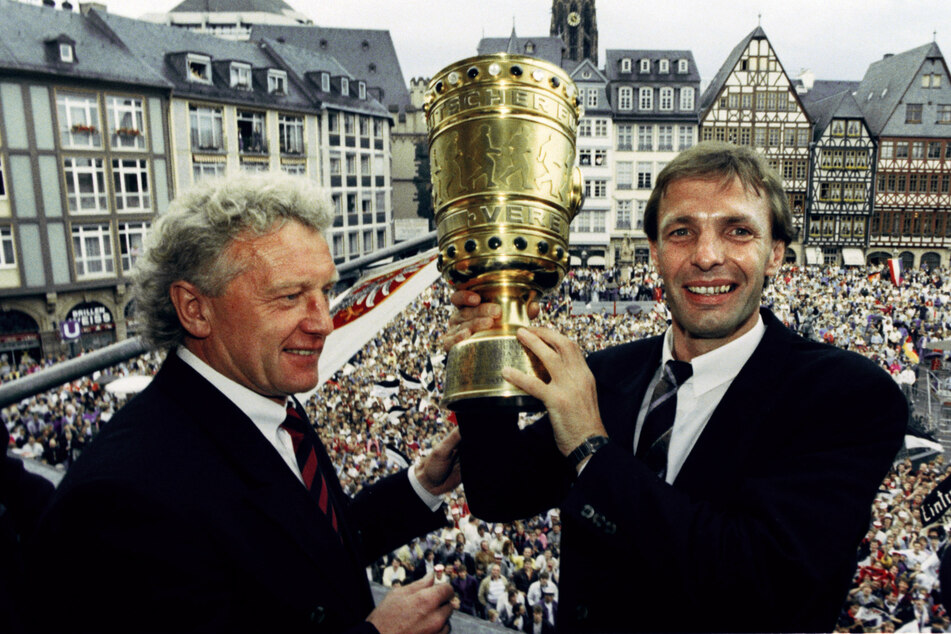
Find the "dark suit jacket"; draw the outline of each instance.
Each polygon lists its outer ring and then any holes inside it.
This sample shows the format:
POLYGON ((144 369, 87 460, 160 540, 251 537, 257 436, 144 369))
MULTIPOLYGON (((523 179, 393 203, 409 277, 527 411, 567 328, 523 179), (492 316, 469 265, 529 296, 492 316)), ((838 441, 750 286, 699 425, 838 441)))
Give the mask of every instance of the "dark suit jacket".
POLYGON ((364 567, 384 553, 445 522, 444 514, 431 512, 413 491, 404 472, 365 489, 351 501, 342 491, 332 468, 324 472, 339 512, 340 539, 309 493, 270 444, 240 410, 172 352, 150 386, 130 402, 103 429, 66 476, 41 524, 35 548, 37 558, 48 558, 57 578, 56 598, 45 597, 43 615, 54 617, 53 627, 68 631, 347 631, 376 631, 363 621, 374 607, 364 567))
POLYGON ((510 416, 458 415, 462 433, 462 473, 471 512, 489 521, 512 521, 560 505, 563 525, 558 627, 560 631, 609 632, 639 630, 717 631, 832 631, 854 569, 856 546, 867 529, 872 499, 903 439, 907 416, 907 403, 892 379, 862 356, 797 337, 764 308, 765 336, 720 402, 672 486, 657 478, 632 453, 636 414, 661 357, 661 336, 626 344, 591 355, 588 362, 596 378, 600 413, 612 442, 596 453, 578 478, 555 447, 547 417, 520 433, 510 416))

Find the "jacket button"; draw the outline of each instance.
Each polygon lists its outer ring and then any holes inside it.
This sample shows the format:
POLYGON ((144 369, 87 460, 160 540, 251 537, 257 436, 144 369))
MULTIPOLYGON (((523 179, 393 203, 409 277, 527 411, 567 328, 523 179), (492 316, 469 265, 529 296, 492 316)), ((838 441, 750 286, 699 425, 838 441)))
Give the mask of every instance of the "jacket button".
POLYGON ((576 621, 583 621, 587 619, 588 615, 588 608, 584 605, 580 604, 576 606, 576 621))

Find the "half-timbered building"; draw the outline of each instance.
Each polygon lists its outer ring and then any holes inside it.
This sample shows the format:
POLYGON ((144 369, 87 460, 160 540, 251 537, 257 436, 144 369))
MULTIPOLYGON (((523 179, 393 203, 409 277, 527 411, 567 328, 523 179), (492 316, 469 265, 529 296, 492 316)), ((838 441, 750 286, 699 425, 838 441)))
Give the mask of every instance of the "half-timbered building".
POLYGON ((806 204, 804 240, 806 263, 860 265, 865 264, 865 249, 868 245, 868 230, 873 201, 873 171, 876 155, 876 145, 865 120, 864 114, 856 102, 851 90, 846 90, 814 102, 805 101, 815 124, 814 141, 810 154, 810 171, 806 204))
MULTIPOLYGON (((700 126, 701 140, 718 140, 754 147, 764 153, 770 164, 781 174, 793 211, 797 231, 803 228, 812 122, 769 40, 761 27, 757 27, 733 49, 702 96, 700 106, 700 126)), ((794 247, 788 258, 797 257, 794 247)))
POLYGON ((870 262, 900 256, 905 267, 948 264, 946 250, 951 244, 951 105, 951 84, 946 63, 935 42, 895 55, 888 55, 870 66, 857 91, 856 100, 864 112, 872 134, 879 139, 876 175, 874 209, 870 222, 870 262))

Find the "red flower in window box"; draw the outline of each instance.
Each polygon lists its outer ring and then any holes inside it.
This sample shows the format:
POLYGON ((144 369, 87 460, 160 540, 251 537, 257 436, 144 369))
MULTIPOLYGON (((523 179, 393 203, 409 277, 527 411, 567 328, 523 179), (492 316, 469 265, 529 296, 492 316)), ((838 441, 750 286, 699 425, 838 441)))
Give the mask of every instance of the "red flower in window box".
POLYGON ((97 132, 97 128, 94 125, 76 124, 71 127, 71 133, 88 133, 93 134, 97 132))

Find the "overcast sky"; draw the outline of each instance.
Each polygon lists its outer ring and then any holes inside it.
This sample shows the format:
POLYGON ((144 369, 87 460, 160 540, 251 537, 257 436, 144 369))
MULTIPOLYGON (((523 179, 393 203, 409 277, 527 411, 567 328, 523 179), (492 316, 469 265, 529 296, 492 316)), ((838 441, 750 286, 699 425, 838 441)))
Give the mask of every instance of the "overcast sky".
MULTIPOLYGON (((629 0, 598 0, 596 4, 601 63, 605 48, 691 49, 705 83, 711 79, 734 46, 760 23, 789 74, 794 77, 803 69, 811 69, 818 79, 860 80, 869 64, 887 53, 900 53, 936 39, 945 54, 951 54, 941 44, 951 42, 951 8, 946 0, 667 0, 648 2, 629 0)), ((455 60, 474 55, 480 37, 508 37, 514 20, 518 36, 543 36, 549 34, 551 0, 284 0, 320 26, 389 29, 405 78, 430 76, 455 60)), ((111 12, 138 18, 144 13, 168 11, 182 0, 104 0, 111 12)))

